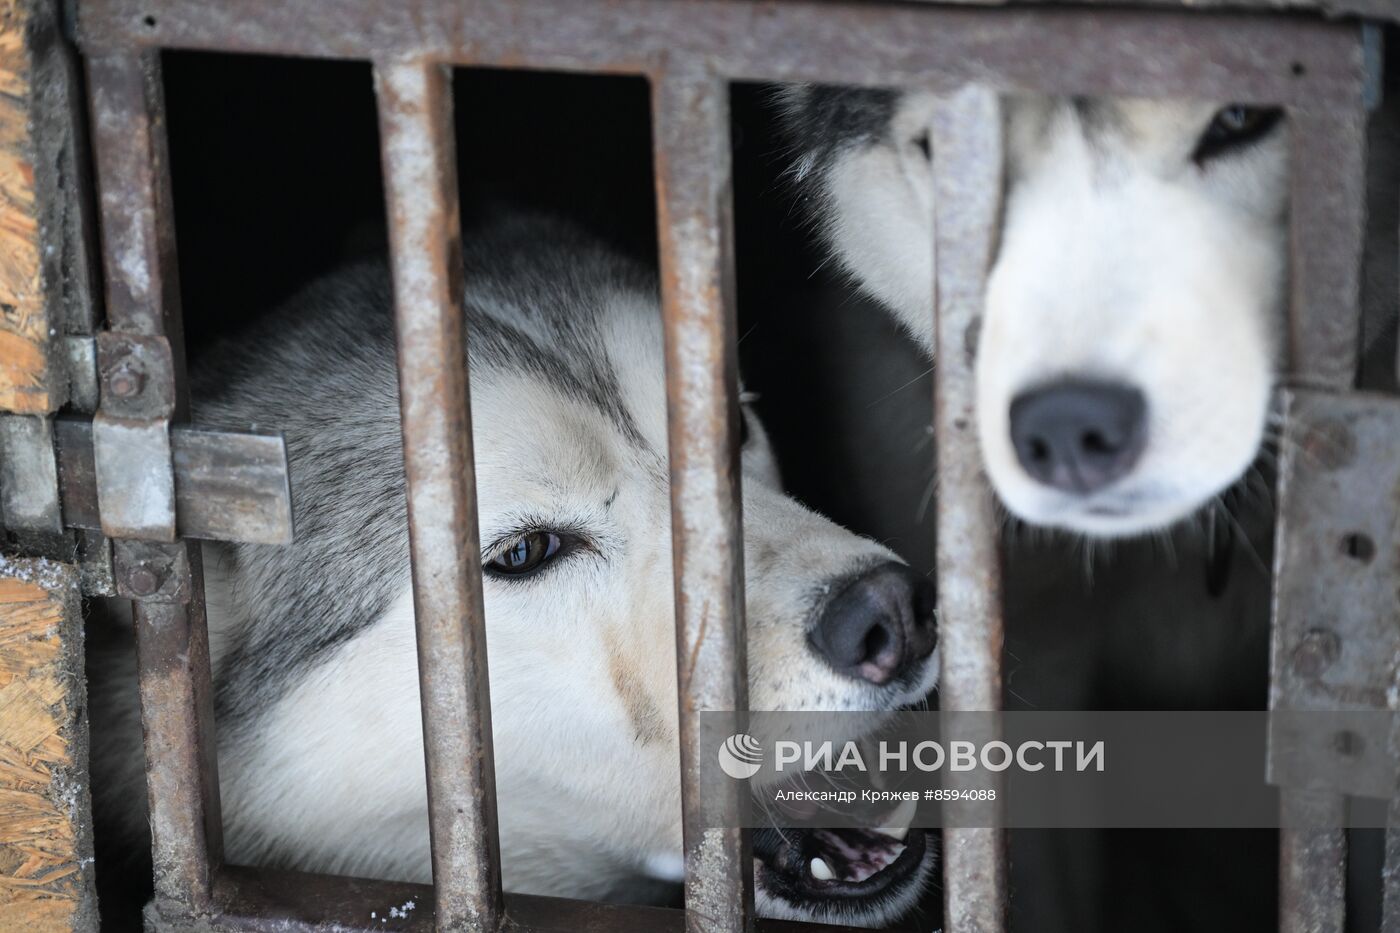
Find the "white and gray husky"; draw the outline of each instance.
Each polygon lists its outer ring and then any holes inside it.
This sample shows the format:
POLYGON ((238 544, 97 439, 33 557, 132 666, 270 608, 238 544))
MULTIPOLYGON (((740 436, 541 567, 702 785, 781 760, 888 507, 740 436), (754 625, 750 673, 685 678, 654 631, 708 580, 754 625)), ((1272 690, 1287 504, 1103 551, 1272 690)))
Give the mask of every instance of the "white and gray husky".
MULTIPOLYGON (((1000 247, 990 274, 975 366, 980 442, 990 479, 1010 512, 1033 525, 1057 527, 1093 536, 1116 537, 1165 528, 1212 501, 1251 466, 1265 436, 1277 361, 1286 270, 1288 147, 1279 110, 1207 103, 1026 97, 1005 99, 1006 189, 1000 247)), ((932 94, 808 86, 782 91, 781 104, 799 154, 793 172, 814 201, 816 217, 836 257, 927 348, 932 343, 932 189, 928 130, 934 104, 932 94)))
MULTIPOLYGON (((519 218, 468 238, 465 286, 503 874, 510 891, 595 899, 646 900, 682 876, 667 440, 661 328, 655 277, 563 225, 519 218)), ((389 279, 383 266, 350 267, 316 284, 244 337, 219 347, 197 378, 195 413, 203 424, 276 428, 287 436, 297 528, 294 545, 205 548, 226 851, 230 861, 390 879, 430 880, 428 830, 389 279)), ((783 494, 763 427, 748 409, 742 455, 750 694, 754 709, 884 710, 922 700, 936 684, 937 658, 931 587, 885 548, 837 526, 783 494)), ((755 847, 759 910, 769 915, 879 925, 912 907, 935 861, 932 838, 912 831, 829 833, 759 831, 755 847)), ((94 670, 94 783, 99 808, 133 840, 145 833, 139 730, 128 661, 125 680, 99 664, 94 670)))

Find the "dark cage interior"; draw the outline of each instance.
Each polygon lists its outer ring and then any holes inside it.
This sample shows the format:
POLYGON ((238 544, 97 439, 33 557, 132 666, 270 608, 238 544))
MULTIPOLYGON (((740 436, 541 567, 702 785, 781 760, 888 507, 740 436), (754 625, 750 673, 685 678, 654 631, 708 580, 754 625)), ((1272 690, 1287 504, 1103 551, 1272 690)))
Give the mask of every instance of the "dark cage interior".
MULTIPOLYGON (((923 573, 933 570, 931 373, 922 353, 828 264, 788 177, 788 147, 776 124, 769 88, 736 84, 731 95, 740 357, 746 383, 773 439, 786 487, 795 497, 851 529, 885 543, 923 573)), ((247 326, 312 278, 345 262, 387 252, 375 95, 368 64, 167 52, 164 59, 181 287, 190 357, 197 367, 202 348, 247 326)), ((1088 553, 1070 538, 1038 536, 1013 527, 1006 536, 1007 595, 1006 702, 1009 709, 1260 709, 1266 707, 1271 520, 1257 500, 1238 504, 1239 530, 1219 542, 1192 530, 1088 553), (1219 581, 1220 548, 1228 549, 1228 580, 1219 581)), ((648 84, 640 78, 587 77, 548 73, 458 70, 454 83, 464 239, 493 212, 523 207, 571 218, 647 264, 655 263, 656 230, 648 84)), ((1265 831, 1080 831, 1013 831, 1010 862, 1013 929, 1043 933, 1263 932, 1277 928, 1278 834, 1265 831)), ((1380 834, 1354 832, 1350 930, 1378 929, 1380 834)), ((131 924, 147 891, 104 844, 99 820, 99 879, 107 921, 114 930, 131 924)), ((935 889, 903 930, 939 928, 941 893, 935 889)))

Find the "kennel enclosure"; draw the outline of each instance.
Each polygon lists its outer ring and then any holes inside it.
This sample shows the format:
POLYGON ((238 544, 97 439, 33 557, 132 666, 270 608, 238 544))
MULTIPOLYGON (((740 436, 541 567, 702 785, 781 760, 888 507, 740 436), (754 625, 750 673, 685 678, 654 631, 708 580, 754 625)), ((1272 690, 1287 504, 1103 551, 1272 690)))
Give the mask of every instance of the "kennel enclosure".
MULTIPOLYGON (((800 925, 755 920, 747 833, 707 828, 697 817, 700 711, 746 708, 727 84, 735 80, 931 87, 944 95, 932 127, 936 191, 936 389, 938 572, 943 708, 997 710, 1002 697, 1000 583, 993 510, 973 431, 972 349, 1000 211, 1002 131, 995 96, 1007 92, 1208 99, 1284 105, 1292 142, 1291 265, 1285 455, 1281 463, 1271 704, 1275 709, 1395 708, 1400 635, 1400 493, 1390 479, 1400 434, 1400 399, 1357 391, 1368 109, 1378 104, 1382 22, 1398 12, 1383 0, 998 6, 804 0, 336 0, 211 4, 193 0, 29 0, 4 7, 0 107, 0 264, 0 497, 10 553, 0 571, 0 673, 0 788, 20 816, 0 818, 0 910, 52 930, 96 925, 85 779, 80 594, 129 598, 135 609, 155 874, 149 922, 158 929, 382 929, 370 911, 412 900, 421 905, 394 928, 470 930, 796 930, 800 925), (162 48, 352 59, 373 62, 388 201, 434 873, 433 887, 267 872, 223 863, 199 538, 282 544, 294 535, 284 450, 278 437, 202 429, 188 419, 161 67, 162 48), (463 318, 455 147, 449 69, 457 65, 643 75, 651 86, 666 351, 687 910, 607 906, 501 892, 463 318)), ((1341 812, 1356 751, 1304 757, 1271 748, 1272 775, 1302 826, 1282 833, 1281 930, 1340 931, 1344 922, 1346 845, 1341 812)), ((943 833, 944 922, 951 933, 1006 929, 1007 879, 1002 831, 958 828, 943 833)), ((1387 839, 1385 931, 1400 931, 1400 804, 1387 839)))

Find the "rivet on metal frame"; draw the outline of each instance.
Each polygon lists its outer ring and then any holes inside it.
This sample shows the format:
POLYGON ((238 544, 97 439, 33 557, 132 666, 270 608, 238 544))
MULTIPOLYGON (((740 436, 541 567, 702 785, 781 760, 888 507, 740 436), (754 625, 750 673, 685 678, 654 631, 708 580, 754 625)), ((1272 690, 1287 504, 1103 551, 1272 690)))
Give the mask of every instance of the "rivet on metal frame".
POLYGON ((186 546, 179 542, 171 544, 144 541, 118 540, 113 542, 115 564, 117 568, 117 596, 159 602, 183 602, 188 599, 186 546))

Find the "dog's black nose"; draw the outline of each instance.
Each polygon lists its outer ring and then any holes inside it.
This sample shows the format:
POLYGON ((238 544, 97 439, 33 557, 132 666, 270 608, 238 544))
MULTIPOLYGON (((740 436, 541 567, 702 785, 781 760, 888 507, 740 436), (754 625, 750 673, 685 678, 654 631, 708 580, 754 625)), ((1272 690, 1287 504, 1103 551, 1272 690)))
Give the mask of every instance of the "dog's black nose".
POLYGON ((934 586, 926 579, 903 564, 883 563, 847 581, 827 603, 808 637, 815 650, 839 672, 880 685, 902 675, 929 657, 937 643, 934 586))
POLYGON ((1010 407, 1010 434, 1018 459, 1026 471, 1038 482, 1065 491, 1084 494, 1101 489, 1131 470, 1146 444, 1147 406, 1142 392, 1131 386, 1107 382, 1067 381, 1048 385, 1017 395, 1010 407))

